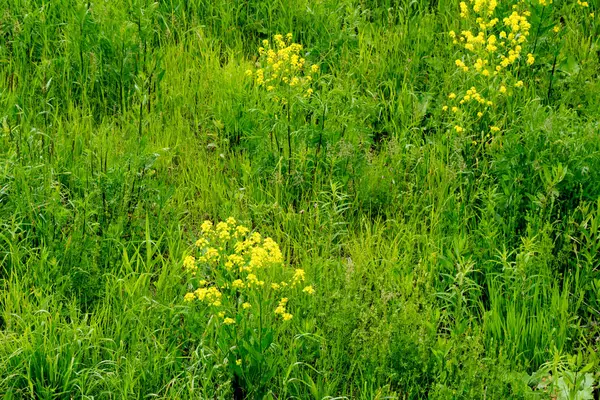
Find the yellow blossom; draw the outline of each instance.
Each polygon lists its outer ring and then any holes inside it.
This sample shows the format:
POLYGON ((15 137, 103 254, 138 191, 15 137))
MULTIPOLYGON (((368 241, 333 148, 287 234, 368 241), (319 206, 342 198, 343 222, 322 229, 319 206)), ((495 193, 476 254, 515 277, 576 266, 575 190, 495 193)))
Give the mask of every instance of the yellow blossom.
POLYGON ((315 292, 314 288, 311 286, 307 286, 303 289, 303 293, 304 292, 308 294, 314 294, 315 292))
POLYGON ((195 296, 194 293, 186 293, 186 295, 184 297, 184 301, 189 302, 195 300, 195 296))

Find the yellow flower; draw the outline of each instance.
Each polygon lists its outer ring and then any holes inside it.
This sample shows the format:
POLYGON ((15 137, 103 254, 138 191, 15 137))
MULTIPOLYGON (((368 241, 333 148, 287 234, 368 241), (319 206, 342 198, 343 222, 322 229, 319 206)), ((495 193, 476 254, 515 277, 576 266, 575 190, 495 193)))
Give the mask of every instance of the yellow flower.
POLYGON ((530 52, 527 56, 527 63, 528 65, 532 65, 535 61, 535 58, 534 57, 530 52))
POLYGON ((223 324, 230 325, 235 324, 235 320, 229 317, 225 317, 227 318, 224 318, 223 322, 225 323, 223 324))
POLYGON ((452 108, 452 112, 457 113, 459 112, 459 108, 455 106, 453 107, 452 108))
POLYGON ((311 72, 313 73, 317 73, 319 70, 319 66, 315 64, 314 63, 311 67, 311 72))
POLYGON ((294 284, 295 286, 296 283, 304 281, 305 277, 305 271, 302 269, 295 269, 295 272, 293 278, 292 284, 294 284))
POLYGON ((523 87, 523 85, 524 85, 522 80, 518 80, 520 81, 516 82, 514 86, 517 87, 523 87))
POLYGON ((191 271, 195 269, 196 269, 195 262, 195 257, 194 257, 190 255, 185 257, 183 264, 186 270, 191 271))
POLYGON ((304 292, 308 294, 312 294, 311 295, 315 293, 315 289, 311 286, 307 286, 303 289, 303 293, 304 292))
POLYGON ((460 133, 464 131, 465 130, 461 127, 457 125, 454 128, 457 133, 460 133))
POLYGON ((293 317, 293 315, 289 313, 284 313, 282 317, 284 321, 288 321, 292 319, 293 317))
POLYGON ((284 315, 286 312, 286 305, 288 301, 288 298, 282 298, 278 306, 275 310, 275 314, 277 314, 284 315))
POLYGON ((206 220, 202 223, 201 228, 202 232, 206 234, 207 233, 211 231, 213 225, 211 221, 207 220, 206 220))
POLYGON ((492 132, 499 132, 500 130, 500 128, 496 126, 491 126, 490 129, 492 132))
POLYGON ((499 89, 499 92, 503 94, 507 92, 507 90, 505 86, 503 85, 501 85, 499 89))
POLYGON ((237 279, 232 282, 232 287, 236 289, 244 288, 245 285, 241 279, 237 279))
POLYGON ((468 8, 467 4, 463 1, 464 2, 460 2, 460 16, 463 18, 467 18, 469 14, 468 8))
POLYGON ((445 104, 442 108, 442 112, 443 110, 444 112, 448 110, 448 106, 446 105, 445 104))
POLYGON ((186 302, 190 302, 194 300, 195 298, 195 297, 194 293, 188 292, 190 293, 186 293, 186 295, 184 297, 184 301, 186 302))
POLYGON ((452 99, 456 98, 456 94, 454 93, 450 93, 448 96, 449 99, 452 99))
POLYGON ((240 366, 242 364, 242 360, 241 359, 237 359, 236 361, 236 365, 240 366))
POLYGON ((243 310, 244 309, 248 309, 252 307, 252 305, 250 303, 246 302, 245 301, 242 305, 243 310))

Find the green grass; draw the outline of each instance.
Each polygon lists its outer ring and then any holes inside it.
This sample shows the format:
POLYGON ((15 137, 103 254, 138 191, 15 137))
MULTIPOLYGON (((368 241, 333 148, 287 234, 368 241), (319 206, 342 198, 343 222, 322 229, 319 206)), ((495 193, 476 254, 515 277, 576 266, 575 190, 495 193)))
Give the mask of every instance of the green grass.
MULTIPOLYGON (((476 82, 458 72, 453 61, 467 53, 448 38, 447 31, 464 29, 457 0, 315 1, 147 1, 3 0, 0 10, 0 391, 3 398, 237 398, 236 387, 249 398, 463 399, 551 398, 539 383, 542 376, 553 382, 559 399, 583 399, 599 379, 598 347, 600 327, 600 2, 557 1, 545 8, 530 0, 532 33, 523 53, 534 52, 536 63, 512 69, 526 85, 481 121, 464 117, 466 132, 456 133, 454 116, 441 110, 450 92, 463 92, 476 82), (206 218, 215 222, 232 216, 280 244, 288 268, 303 268, 317 293, 297 298, 292 322, 272 325, 277 340, 259 351, 262 371, 243 381, 233 373, 223 346, 225 331, 206 312, 183 301, 189 278, 181 267, 206 218), (306 59, 321 66, 313 97, 294 103, 290 116, 244 73, 255 69, 260 41, 288 31, 303 45, 306 59), (492 138, 486 138, 488 124, 503 126, 492 138)), ((504 0, 498 10, 507 16, 514 1, 504 0)))

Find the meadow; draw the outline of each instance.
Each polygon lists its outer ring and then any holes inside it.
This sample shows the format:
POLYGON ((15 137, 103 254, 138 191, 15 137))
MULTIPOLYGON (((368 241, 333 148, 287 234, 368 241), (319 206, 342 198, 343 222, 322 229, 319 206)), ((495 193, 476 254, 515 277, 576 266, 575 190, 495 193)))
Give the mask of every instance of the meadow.
POLYGON ((284 399, 598 399, 600 375, 600 0, 559 0, 159 0, 0 0, 0 395, 5 399, 284 399))

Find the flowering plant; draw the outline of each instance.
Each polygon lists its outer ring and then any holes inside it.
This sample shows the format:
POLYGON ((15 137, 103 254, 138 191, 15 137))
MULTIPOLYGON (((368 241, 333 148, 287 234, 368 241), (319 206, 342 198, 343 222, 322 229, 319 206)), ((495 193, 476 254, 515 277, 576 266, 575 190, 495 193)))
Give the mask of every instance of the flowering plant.
POLYGON ((192 304, 209 315, 216 325, 218 341, 227 361, 227 365, 232 375, 235 389, 257 390, 267 382, 274 370, 269 372, 265 351, 283 330, 280 324, 286 324, 293 319, 291 300, 298 296, 315 293, 313 286, 304 284, 305 270, 285 268, 283 255, 277 243, 272 239, 238 224, 233 217, 215 224, 206 220, 201 227, 202 236, 195 243, 192 253, 185 258, 183 264, 189 276, 189 292, 184 296, 184 301, 192 304))
MULTIPOLYGON (((531 25, 529 21, 531 12, 525 3, 521 1, 513 5, 510 14, 499 8, 498 0, 471 0, 460 2, 460 12, 462 29, 458 32, 450 31, 449 36, 454 45, 462 49, 463 54, 454 61, 461 79, 468 85, 468 90, 449 93, 447 103, 441 110, 451 112, 454 128, 458 134, 479 127, 484 127, 483 134, 487 137, 500 131, 505 110, 497 109, 508 102, 508 98, 524 87, 524 82, 519 77, 524 72, 520 69, 532 66, 535 61, 534 55, 525 51, 529 44, 531 25)), ((540 6, 544 7, 550 0, 540 1, 540 6)), ((482 142, 488 140, 482 137, 482 142)))
MULTIPOLYGON (((292 171, 292 117, 294 105, 298 102, 308 99, 313 95, 314 91, 313 87, 316 76, 320 67, 316 64, 310 64, 302 55, 303 46, 292 41, 293 35, 289 32, 285 37, 280 34, 274 35, 271 43, 266 39, 262 41, 262 46, 259 47, 258 67, 254 72, 251 68, 245 72, 247 76, 252 77, 257 87, 266 90, 271 100, 281 108, 281 115, 285 114, 285 118, 287 122, 288 174, 292 171)), ((283 151, 275 132, 275 138, 280 157, 283 151)), ((275 119, 279 118, 276 113, 275 119)))

